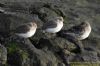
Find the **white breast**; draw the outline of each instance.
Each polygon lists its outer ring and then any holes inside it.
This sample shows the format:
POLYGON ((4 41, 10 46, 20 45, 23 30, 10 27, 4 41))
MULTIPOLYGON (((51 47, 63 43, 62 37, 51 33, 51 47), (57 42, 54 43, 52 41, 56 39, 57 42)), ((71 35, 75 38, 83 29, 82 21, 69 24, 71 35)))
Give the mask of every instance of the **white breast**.
POLYGON ((91 31, 91 27, 89 26, 85 31, 85 33, 81 36, 81 40, 82 40, 88 37, 91 31))
POLYGON ((49 28, 45 30, 46 32, 53 33, 59 32, 61 30, 63 26, 63 22, 61 22, 57 24, 57 27, 53 28, 49 28))
POLYGON ((17 35, 24 38, 28 38, 33 36, 35 34, 36 30, 36 29, 32 30, 28 31, 30 32, 25 33, 15 34, 17 35))

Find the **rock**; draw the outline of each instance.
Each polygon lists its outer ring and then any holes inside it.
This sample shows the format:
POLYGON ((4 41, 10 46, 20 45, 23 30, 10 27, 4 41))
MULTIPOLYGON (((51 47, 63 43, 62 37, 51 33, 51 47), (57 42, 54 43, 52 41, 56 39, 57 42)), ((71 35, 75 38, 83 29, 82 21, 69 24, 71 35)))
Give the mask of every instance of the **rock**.
POLYGON ((18 46, 16 42, 9 42, 8 45, 6 45, 8 52, 8 57, 7 62, 9 65, 20 66, 30 66, 31 62, 30 64, 30 58, 28 52, 18 46))
POLYGON ((97 52, 93 51, 86 51, 81 55, 84 60, 84 61, 89 62, 95 62, 99 61, 99 57, 97 56, 97 52))
POLYGON ((42 51, 37 49, 36 52, 34 52, 33 59, 32 60, 33 60, 33 65, 35 65, 35 66, 57 66, 58 63, 62 61, 57 60, 57 57, 51 51, 42 51), (36 60, 35 62, 34 60, 36 60), (36 62, 37 61, 37 62, 36 62))
MULTIPOLYGON (((11 50, 10 54, 8 51, 8 57, 7 62, 10 66, 14 65, 15 66, 67 66, 67 63, 70 62, 74 62, 79 61, 77 62, 84 61, 96 61, 100 60, 100 40, 100 10, 99 5, 100 7, 100 1, 98 0, 83 0, 85 1, 77 0, 42 0, 15 0, 17 1, 9 0, 0 0, 1 6, 3 8, 7 11, 8 11, 9 14, 6 14, 0 13, 0 42, 5 43, 3 44, 7 45, 7 51, 11 50), (62 16, 64 19, 64 25, 63 29, 68 29, 74 25, 76 25, 86 20, 88 20, 92 27, 92 31, 89 37, 86 39, 82 41, 82 44, 85 49, 85 52, 79 53, 79 52, 74 42, 69 41, 66 39, 58 37, 54 34, 42 33, 41 26, 42 28, 43 23, 44 23, 50 18, 52 18, 56 16, 62 16), (38 29, 36 33, 33 37, 29 38, 30 40, 31 41, 24 40, 25 43, 21 43, 19 39, 18 38, 19 42, 17 42, 17 46, 16 45, 11 43, 10 49, 7 43, 10 41, 5 39, 10 37, 6 35, 9 33, 9 30, 13 30, 14 29, 20 25, 24 23, 26 23, 32 21, 33 19, 34 14, 38 16, 38 18, 36 18, 38 26, 38 29), (23 58, 24 52, 25 49, 25 58, 23 58), (8 63, 9 60, 14 62, 8 63), (2 36, 4 35, 5 37, 2 36), (93 48, 91 49, 88 48, 93 48), (17 47, 19 46, 21 47, 17 47), (89 49, 86 49, 87 48, 89 49), (18 50, 19 49, 21 50, 18 50), (14 59, 15 58, 17 59, 14 59)), ((12 39, 11 41, 13 41, 12 39)))
POLYGON ((56 66, 65 66, 65 64, 63 63, 58 63, 58 65, 56 66))
POLYGON ((4 46, 0 44, 0 64, 5 65, 7 61, 7 50, 4 46))
MULTIPOLYGON (((8 32, 10 29, 10 21, 7 15, 1 13, 0 16, 1 20, 0 18, 0 31, 3 35, 4 32, 8 32)), ((4 33, 4 35, 5 35, 5 34, 4 33)))
MULTIPOLYGON (((40 19, 44 22, 45 22, 50 18, 54 18, 52 17, 58 16, 58 15, 51 7, 51 5, 44 3, 37 2, 31 6, 30 9, 32 12, 32 14, 38 14, 40 19), (39 4, 41 5, 36 5, 39 4)), ((61 15, 59 15, 59 16, 60 16, 61 15)))
POLYGON ((8 54, 8 64, 16 66, 30 66, 30 60, 27 53, 22 50, 18 50, 20 51, 16 51, 11 54, 8 54))
POLYGON ((31 58, 31 62, 33 63, 33 65, 35 65, 35 66, 57 66, 58 63, 61 63, 62 61, 58 60, 58 58, 55 56, 54 52, 51 51, 50 48, 49 49, 44 48, 44 49, 41 48, 38 49, 34 47, 34 45, 32 45, 32 43, 29 40, 27 40, 26 44, 25 44, 28 51, 29 51, 29 53, 31 53, 30 57, 33 57, 31 58), (36 60, 35 62, 34 60, 36 60), (36 61, 38 61, 36 62, 36 61))
POLYGON ((59 64, 57 63, 62 63, 62 61, 58 60, 58 59, 53 52, 47 49, 48 50, 41 50, 34 47, 34 45, 32 45, 32 43, 28 40, 26 38, 25 43, 17 42, 10 42, 7 47, 8 47, 8 52, 9 50, 8 57, 8 64, 16 66, 20 65, 18 66, 32 66, 30 65, 39 66, 56 66, 59 64), (29 52, 27 52, 23 51, 25 50, 29 52))

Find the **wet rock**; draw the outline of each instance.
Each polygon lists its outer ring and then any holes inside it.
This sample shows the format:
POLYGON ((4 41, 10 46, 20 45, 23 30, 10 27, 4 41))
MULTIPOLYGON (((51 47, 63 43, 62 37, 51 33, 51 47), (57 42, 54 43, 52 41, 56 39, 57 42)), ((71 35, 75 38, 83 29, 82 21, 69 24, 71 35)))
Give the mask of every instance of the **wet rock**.
POLYGON ((39 4, 43 4, 41 5, 37 5, 39 6, 34 5, 30 7, 32 8, 30 8, 32 12, 30 13, 34 14, 38 14, 40 19, 44 22, 45 22, 50 18, 56 17, 57 16, 61 16, 59 15, 51 8, 50 9, 51 5, 47 4, 43 3, 45 4, 41 3, 39 4))
POLYGON ((33 60, 33 63, 35 66, 39 65, 39 66, 57 66, 58 63, 62 61, 57 60, 57 58, 55 56, 51 51, 41 51, 41 50, 38 50, 38 49, 36 50, 37 52, 34 52, 33 59, 32 60, 33 60), (36 60, 35 62, 34 60, 36 60), (37 62, 36 62, 37 61, 37 62))
MULTIPOLYGON (((0 0, 0 3, 2 3, 4 4, 4 8, 1 4, 1 8, 2 7, 8 11, 9 15, 8 15, 1 13, 0 14, 0 37, 1 35, 0 40, 1 42, 1 38, 5 44, 5 42, 8 43, 9 42, 4 39, 8 37, 9 36, 6 36, 9 31, 10 28, 10 30, 14 29, 20 25, 24 23, 26 23, 32 21, 33 19, 34 14, 38 16, 38 18, 36 18, 38 26, 39 27, 36 33, 33 37, 29 38, 31 40, 29 41, 25 40, 25 43, 20 43, 21 40, 20 39, 18 44, 20 47, 17 47, 15 44, 15 43, 12 45, 12 42, 10 48, 6 50, 10 51, 8 50, 10 49, 12 54, 8 53, 8 60, 14 62, 8 63, 12 66, 12 65, 17 66, 67 66, 66 62, 67 63, 70 62, 74 62, 79 61, 77 62, 84 61, 96 61, 100 60, 100 41, 99 43, 100 37, 100 13, 99 15, 100 11, 99 5, 100 7, 100 1, 98 0, 86 0, 82 1, 78 0, 48 0, 42 0, 44 1, 38 0, 31 0, 25 1, 27 0, 21 0, 19 3, 19 0, 14 1, 12 0, 6 1, 8 0, 0 0), (60 16, 64 17, 64 25, 63 29, 68 29, 74 25, 78 24, 86 20, 88 20, 92 27, 92 31, 89 37, 86 39, 82 41, 82 46, 83 44, 86 51, 82 53, 79 53, 78 49, 76 50, 77 47, 76 46, 73 42, 69 41, 66 39, 58 37, 54 34, 42 33, 41 26, 42 28, 43 23, 44 23, 50 18, 52 18, 56 16, 60 16), (29 55, 24 57, 26 58, 23 58, 24 53, 23 52, 23 48, 26 52, 26 56, 27 54, 29 55), (18 50, 18 48, 22 49, 20 50, 18 50), (3 37, 3 35, 5 36, 7 37, 3 37), (14 51, 16 47, 16 51, 14 51), (90 49, 88 48, 92 48, 93 49, 90 49), (77 53, 74 52, 78 51, 77 52, 77 53), (16 62, 13 61, 15 60, 16 62), (14 47, 13 45, 15 45, 14 47), (13 53, 12 51, 13 49, 13 53), (12 13, 13 12, 15 13, 12 13), (10 14, 11 13, 13 14, 10 14), (94 50, 96 51, 93 51, 94 50), (14 59, 15 58, 17 59, 14 59)), ((9 46, 7 45, 6 47, 8 48, 9 46)))
POLYGON ((86 51, 81 55, 84 60, 84 61, 91 62, 89 61, 94 62, 100 61, 99 60, 99 59, 97 55, 97 52, 93 51, 86 51))
POLYGON ((0 44, 0 64, 5 65, 7 60, 7 50, 4 46, 0 44))
POLYGON ((10 29, 10 21, 8 17, 7 19, 8 16, 4 14, 0 14, 1 19, 0 20, 0 31, 1 33, 8 32, 10 29))
POLYGON ((62 61, 58 60, 58 58, 54 55, 56 54, 51 51, 47 49, 39 49, 35 48, 33 44, 27 39, 26 38, 25 43, 18 42, 14 41, 16 42, 11 42, 7 45, 9 53, 8 56, 8 64, 16 66, 20 65, 18 66, 32 66, 30 65, 39 66, 56 66, 59 64, 57 63, 62 63, 62 61), (23 49, 27 51, 29 52, 24 52, 23 49))
POLYGON ((58 65, 56 66, 65 66, 65 64, 63 63, 58 63, 58 65))
POLYGON ((7 62, 9 65, 20 66, 30 66, 31 62, 30 64, 30 58, 28 52, 23 49, 19 47, 19 44, 18 46, 16 42, 9 42, 8 45, 6 45, 8 51, 8 55, 7 62))
POLYGON ((28 54, 21 50, 20 51, 16 51, 11 54, 8 54, 8 64, 16 66, 30 66, 30 59, 28 58, 28 54))

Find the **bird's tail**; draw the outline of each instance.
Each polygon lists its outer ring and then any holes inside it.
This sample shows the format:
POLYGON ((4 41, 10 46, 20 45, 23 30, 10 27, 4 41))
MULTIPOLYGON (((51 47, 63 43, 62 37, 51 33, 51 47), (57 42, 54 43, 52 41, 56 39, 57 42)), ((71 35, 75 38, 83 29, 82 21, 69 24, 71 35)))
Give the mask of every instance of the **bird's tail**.
POLYGON ((57 38, 58 37, 65 37, 64 33, 65 31, 66 30, 62 30, 56 33, 57 38))

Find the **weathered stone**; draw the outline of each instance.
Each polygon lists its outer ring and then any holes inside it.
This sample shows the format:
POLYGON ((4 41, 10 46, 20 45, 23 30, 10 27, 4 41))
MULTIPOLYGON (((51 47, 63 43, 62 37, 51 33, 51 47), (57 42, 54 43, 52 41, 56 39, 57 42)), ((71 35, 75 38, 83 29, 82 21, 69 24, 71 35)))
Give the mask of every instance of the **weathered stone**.
MULTIPOLYGON (((9 30, 15 29, 15 28, 24 23, 29 22, 33 20, 34 14, 38 16, 38 18, 36 18, 38 26, 38 29, 36 33, 33 37, 30 38, 31 41, 23 40, 26 42, 24 43, 20 43, 21 40, 20 39, 18 45, 21 47, 17 47, 15 46, 13 49, 11 45, 12 50, 14 50, 15 48, 19 48, 22 50, 20 51, 15 51, 13 54, 13 51, 10 57, 9 55, 7 60, 12 59, 12 61, 16 60, 16 64, 14 66, 18 66, 17 64, 19 64, 21 66, 66 66, 68 62, 85 61, 96 61, 100 60, 100 38, 100 1, 98 0, 83 0, 85 1, 77 0, 38 0, 15 0, 17 1, 11 0, 0 0, 0 4, 2 8, 6 9, 7 12, 8 10, 9 15, 8 15, 1 13, 0 14, 0 37, 1 35, 0 40, 3 43, 9 43, 4 39, 9 38, 7 35, 9 32, 9 30), (69 41, 66 39, 58 37, 54 34, 42 33, 41 26, 42 28, 43 23, 44 23, 50 18, 52 18, 56 16, 60 16, 64 17, 64 25, 63 29, 68 29, 73 26, 82 22, 86 20, 88 20, 91 25, 92 29, 92 31, 90 35, 87 39, 83 40, 82 43, 83 44, 86 51, 81 54, 77 51, 80 49, 77 49, 76 45, 70 41, 69 41), (25 53, 28 54, 27 58, 23 58, 22 56, 24 53, 23 54, 23 49, 28 52, 25 53), (78 52, 77 53, 73 53, 74 50, 78 52), (4 37, 5 36, 7 37, 4 37), (3 42, 2 41, 3 39, 3 42), (89 49, 86 49, 87 48, 89 49), (93 49, 90 49, 91 48, 93 49), (76 49, 78 50, 75 50, 76 49), (94 50, 96 51, 93 51, 94 50), (15 58, 17 59, 14 59, 15 58)), ((9 63, 8 64, 12 66, 14 64, 9 63)), ((7 45, 6 47, 8 48, 9 46, 7 45)))
POLYGON ((0 44, 0 64, 4 65, 5 63, 6 65, 7 59, 7 50, 4 46, 0 44))
POLYGON ((21 46, 17 45, 19 43, 13 42, 9 42, 8 45, 6 45, 8 52, 8 56, 7 63, 11 65, 18 66, 30 66, 31 62, 30 64, 30 59, 29 55, 27 51, 19 47, 21 46))
POLYGON ((98 55, 97 57, 97 52, 93 51, 84 51, 86 52, 82 53, 82 55, 81 55, 84 60, 84 61, 89 62, 98 62, 99 60, 98 55))

